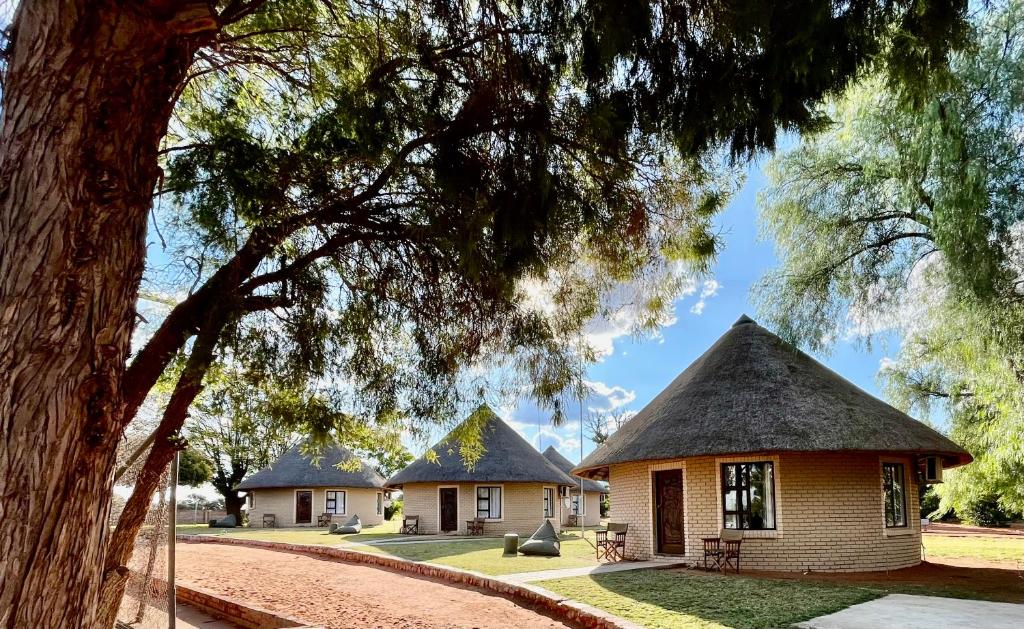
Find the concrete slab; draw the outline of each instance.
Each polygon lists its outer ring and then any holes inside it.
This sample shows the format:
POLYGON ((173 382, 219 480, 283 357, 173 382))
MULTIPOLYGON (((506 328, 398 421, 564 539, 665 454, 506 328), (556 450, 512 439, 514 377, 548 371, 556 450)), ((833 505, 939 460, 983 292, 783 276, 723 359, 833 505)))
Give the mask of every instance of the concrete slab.
POLYGON ((795 625, 804 629, 936 629, 944 627, 983 627, 987 629, 1019 629, 1024 626, 1024 605, 1018 604, 899 594, 892 594, 876 600, 852 606, 844 610, 795 625))

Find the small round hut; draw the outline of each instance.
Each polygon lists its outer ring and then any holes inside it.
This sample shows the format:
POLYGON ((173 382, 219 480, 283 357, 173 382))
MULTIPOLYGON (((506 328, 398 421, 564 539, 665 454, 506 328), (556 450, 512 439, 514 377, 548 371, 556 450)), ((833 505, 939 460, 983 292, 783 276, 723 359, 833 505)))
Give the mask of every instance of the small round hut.
POLYGON ((941 469, 969 463, 972 456, 948 438, 862 390, 745 316, 644 408, 576 467, 572 474, 609 481, 616 491, 610 514, 611 522, 628 524, 626 556, 644 559, 667 554, 695 564, 703 561, 703 538, 720 537, 726 529, 742 531, 741 566, 749 569, 830 572, 887 570, 915 565, 921 561, 921 535, 918 492, 922 482, 941 482, 941 469))

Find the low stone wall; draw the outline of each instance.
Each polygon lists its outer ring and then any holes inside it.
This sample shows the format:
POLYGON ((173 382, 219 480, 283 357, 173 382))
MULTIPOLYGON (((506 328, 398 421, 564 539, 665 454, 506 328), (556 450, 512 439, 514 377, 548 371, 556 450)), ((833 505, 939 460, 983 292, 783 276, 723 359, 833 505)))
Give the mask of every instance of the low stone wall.
POLYGON ((379 554, 332 547, 274 542, 216 536, 188 535, 178 535, 177 540, 189 543, 214 543, 253 547, 377 566, 470 586, 498 594, 525 606, 545 612, 562 621, 583 629, 640 629, 639 625, 618 618, 594 607, 565 598, 538 586, 508 583, 495 577, 479 573, 426 562, 417 562, 379 554))
MULTIPOLYGON (((307 625, 304 621, 257 607, 241 601, 197 587, 175 584, 176 602, 188 604, 215 618, 227 621, 247 629, 322 629, 322 627, 307 625)), ((151 589, 162 594, 166 591, 166 579, 152 578, 151 589)))

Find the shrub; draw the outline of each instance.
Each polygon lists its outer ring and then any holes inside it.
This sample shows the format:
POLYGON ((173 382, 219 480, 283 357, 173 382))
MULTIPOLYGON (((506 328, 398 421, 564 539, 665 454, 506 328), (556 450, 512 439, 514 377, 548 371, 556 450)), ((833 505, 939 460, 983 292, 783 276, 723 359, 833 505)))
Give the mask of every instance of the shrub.
POLYGON ((977 526, 1000 526, 1012 519, 999 505, 998 497, 994 495, 987 495, 970 501, 967 507, 957 512, 962 520, 969 524, 977 526))
POLYGON ((389 521, 393 519, 397 513, 397 515, 401 515, 403 508, 403 499, 396 499, 391 501, 391 505, 386 505, 384 511, 385 519, 389 521))
POLYGON ((600 503, 600 517, 604 518, 607 517, 610 511, 610 500, 607 494, 605 494, 602 499, 600 503))
POLYGON ((928 486, 926 490, 922 494, 920 500, 920 512, 922 517, 933 519, 938 518, 935 512, 939 509, 940 503, 940 499, 933 486, 928 486))

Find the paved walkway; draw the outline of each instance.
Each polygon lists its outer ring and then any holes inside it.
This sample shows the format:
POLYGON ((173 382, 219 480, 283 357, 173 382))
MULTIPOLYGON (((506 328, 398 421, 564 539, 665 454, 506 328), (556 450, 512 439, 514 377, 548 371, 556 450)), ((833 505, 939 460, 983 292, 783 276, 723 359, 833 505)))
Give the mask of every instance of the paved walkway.
POLYGON ((852 606, 841 611, 800 623, 796 626, 806 629, 934 629, 938 627, 982 627, 986 629, 1019 629, 1024 626, 1024 605, 1018 604, 899 594, 893 594, 876 600, 852 606))
POLYGON ((582 567, 548 570, 501 575, 494 578, 510 583, 518 584, 537 581, 575 577, 614 572, 654 568, 667 568, 682 565, 660 561, 626 561, 616 563, 582 567))

